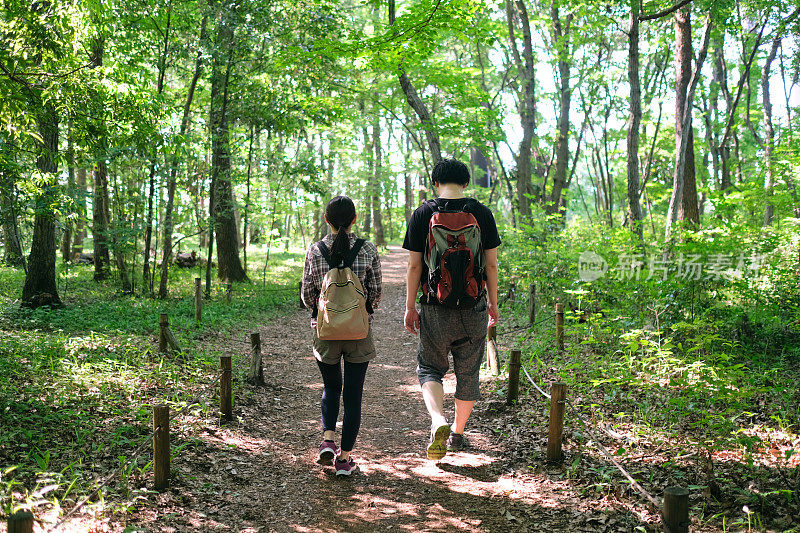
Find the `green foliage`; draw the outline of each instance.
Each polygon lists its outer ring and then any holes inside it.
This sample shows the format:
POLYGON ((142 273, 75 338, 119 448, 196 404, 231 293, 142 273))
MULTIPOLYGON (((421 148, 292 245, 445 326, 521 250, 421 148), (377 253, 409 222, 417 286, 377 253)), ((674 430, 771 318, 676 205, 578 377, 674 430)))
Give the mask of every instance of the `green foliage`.
MULTIPOLYGON (((112 287, 93 283, 89 267, 74 267, 59 274, 68 306, 60 312, 19 309, 15 300, 22 277, 18 271, 0 267, 2 317, 0 321, 0 415, 0 511, 5 516, 19 506, 38 507, 60 506, 65 500, 74 501, 93 489, 86 481, 97 476, 94 472, 118 467, 149 432, 151 404, 165 402, 179 409, 215 380, 221 347, 230 344, 235 354, 247 354, 249 340, 242 336, 242 324, 257 324, 297 304, 296 282, 302 258, 298 253, 272 255, 271 277, 277 282, 268 286, 245 284, 235 286, 231 303, 226 303, 223 287, 218 287, 211 300, 204 303, 202 323, 195 323, 193 301, 193 271, 175 276, 175 293, 166 302, 118 295, 112 287), (158 314, 167 312, 170 317, 170 325, 187 357, 160 356, 157 352, 158 314)), ((149 464, 139 459, 124 469, 119 490, 123 498, 135 497, 131 492, 140 493, 149 464)), ((207 395, 194 410, 200 416, 213 416, 207 395)), ((243 378, 244 368, 236 355, 234 367, 237 381, 243 378)))

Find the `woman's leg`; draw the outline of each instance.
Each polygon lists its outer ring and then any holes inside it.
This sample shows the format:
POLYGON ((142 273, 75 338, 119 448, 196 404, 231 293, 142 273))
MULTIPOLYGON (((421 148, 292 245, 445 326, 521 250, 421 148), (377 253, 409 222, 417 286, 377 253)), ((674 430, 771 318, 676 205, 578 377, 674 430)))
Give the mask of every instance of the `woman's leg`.
POLYGON ((344 369, 343 405, 344 409, 341 448, 340 460, 346 460, 353 448, 360 428, 361 418, 361 408, 363 389, 366 373, 369 362, 353 363, 345 361, 344 369))
POLYGON ((336 364, 328 364, 317 361, 323 380, 324 386, 321 403, 321 409, 323 428, 323 439, 328 440, 333 440, 335 433, 339 411, 339 407, 343 384, 342 379, 341 360, 336 364))

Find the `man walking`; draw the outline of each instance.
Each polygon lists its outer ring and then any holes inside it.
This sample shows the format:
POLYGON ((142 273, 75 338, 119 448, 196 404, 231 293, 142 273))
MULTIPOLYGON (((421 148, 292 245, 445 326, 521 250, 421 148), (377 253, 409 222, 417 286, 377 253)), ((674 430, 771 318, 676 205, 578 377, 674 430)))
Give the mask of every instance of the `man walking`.
POLYGON ((486 329, 498 322, 497 289, 498 279, 497 250, 500 240, 492 212, 477 200, 465 197, 464 192, 470 181, 469 171, 465 163, 452 159, 444 159, 435 165, 430 178, 439 195, 436 199, 427 201, 415 210, 409 222, 403 245, 409 252, 406 305, 404 324, 408 331, 419 336, 417 373, 426 407, 431 417, 431 434, 426 457, 439 461, 448 451, 457 451, 465 447, 464 430, 476 400, 480 398, 479 371, 486 345, 486 329), (456 381, 454 422, 451 427, 444 414, 442 378, 449 369, 448 353, 452 353, 456 381), (420 311, 416 305, 418 292, 421 288, 420 311))

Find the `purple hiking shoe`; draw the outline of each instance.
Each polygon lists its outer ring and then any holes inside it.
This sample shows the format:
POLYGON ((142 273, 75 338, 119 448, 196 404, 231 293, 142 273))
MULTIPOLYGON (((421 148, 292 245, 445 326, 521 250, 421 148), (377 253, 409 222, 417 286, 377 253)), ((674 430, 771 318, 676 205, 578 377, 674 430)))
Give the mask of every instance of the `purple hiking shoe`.
POLYGON ((341 460, 337 459, 334 464, 336 476, 349 476, 358 469, 353 459, 349 458, 348 460, 341 460))
POLYGON ((318 453, 317 464, 325 466, 330 466, 334 464, 334 459, 338 454, 338 450, 334 442, 325 440, 319 445, 318 453))

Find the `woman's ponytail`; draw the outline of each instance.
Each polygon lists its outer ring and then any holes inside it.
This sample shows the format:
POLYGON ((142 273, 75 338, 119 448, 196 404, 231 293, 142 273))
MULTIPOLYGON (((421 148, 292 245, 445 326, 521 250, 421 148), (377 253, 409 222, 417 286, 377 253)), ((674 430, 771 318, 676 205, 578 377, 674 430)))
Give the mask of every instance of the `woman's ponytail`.
POLYGON ((345 196, 337 196, 330 200, 326 208, 325 215, 328 223, 333 227, 337 229, 337 233, 333 242, 331 249, 331 259, 334 264, 340 264, 346 257, 350 249, 350 243, 347 231, 354 221, 356 216, 354 204, 351 199, 345 196))

